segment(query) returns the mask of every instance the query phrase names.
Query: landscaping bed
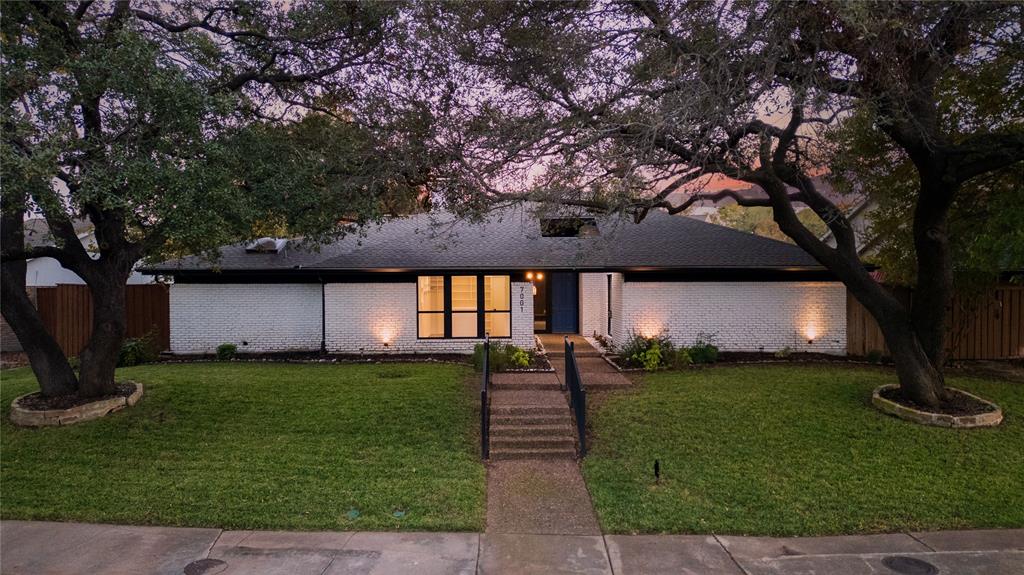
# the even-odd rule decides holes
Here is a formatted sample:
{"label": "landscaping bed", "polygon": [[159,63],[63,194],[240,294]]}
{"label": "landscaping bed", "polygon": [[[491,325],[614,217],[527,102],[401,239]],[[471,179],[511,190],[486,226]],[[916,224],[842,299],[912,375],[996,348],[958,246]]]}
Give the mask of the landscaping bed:
{"label": "landscaping bed", "polygon": [[[925,426],[888,416],[871,406],[872,390],[896,381],[894,372],[885,368],[819,364],[797,365],[720,366],[713,369],[666,371],[644,375],[637,388],[609,394],[590,409],[590,452],[582,468],[603,528],[613,533],[716,533],[785,536],[951,529],[1024,527],[1024,437],[1024,386],[1001,381],[949,375],[948,384],[996,403],[1007,416],[998,428],[954,429]],[[653,469],[656,458],[660,465],[661,479],[656,482]]]}
{"label": "landscaping bed", "polygon": [[217,527],[244,529],[361,530],[482,530],[486,479],[476,445],[476,401],[468,367],[434,363],[343,365],[226,362],[181,364],[160,363],[118,370],[118,377],[143,383],[146,398],[130,409],[72,427],[27,429],[10,424],[7,407],[15,397],[33,391],[36,385],[29,369],[4,371],[0,398],[5,408],[0,437],[0,481],[3,485],[1,518]]}

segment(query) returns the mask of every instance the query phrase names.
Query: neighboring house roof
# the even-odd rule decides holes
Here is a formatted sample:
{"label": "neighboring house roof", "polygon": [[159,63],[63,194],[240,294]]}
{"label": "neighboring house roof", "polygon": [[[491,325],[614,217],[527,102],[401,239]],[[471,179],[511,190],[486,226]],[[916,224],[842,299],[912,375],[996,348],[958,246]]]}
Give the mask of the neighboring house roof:
{"label": "neighboring house roof", "polygon": [[[44,218],[31,218],[24,221],[24,232],[25,244],[29,247],[48,246],[54,244],[54,238],[51,233],[48,224]],[[93,227],[90,221],[83,219],[77,219],[72,222],[75,232],[80,240],[91,232]]]}
{"label": "neighboring house roof", "polygon": [[[868,197],[847,214],[847,218],[854,232],[857,253],[863,256],[876,251],[879,238],[871,231],[871,215],[878,207],[878,203]],[[825,234],[821,236],[820,240],[831,247],[835,247],[836,241],[832,231],[828,230]]]}
{"label": "neighboring house roof", "polygon": [[195,256],[148,266],[143,273],[176,274],[210,271],[237,272],[273,271],[286,273],[295,271],[312,272],[405,272],[419,270],[486,270],[559,269],[641,271],[695,269],[770,270],[824,270],[812,257],[794,245],[659,211],[650,213],[640,225],[619,217],[597,217],[597,237],[543,237],[538,219],[528,208],[516,207],[493,214],[484,222],[462,221],[447,213],[424,214],[394,219],[321,247],[319,251],[308,249],[293,239],[278,253],[247,252],[245,245],[223,247],[220,259],[214,262]]}

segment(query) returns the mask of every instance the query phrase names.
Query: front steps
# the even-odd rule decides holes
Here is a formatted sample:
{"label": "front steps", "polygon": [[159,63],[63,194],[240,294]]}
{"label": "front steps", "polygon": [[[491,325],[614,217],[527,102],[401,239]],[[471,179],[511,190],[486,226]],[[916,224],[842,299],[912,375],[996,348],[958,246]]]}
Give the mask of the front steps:
{"label": "front steps", "polygon": [[564,394],[560,391],[557,379],[546,374],[500,374],[492,380],[493,393],[491,402],[490,457],[495,460],[564,459],[576,459],[576,441],[569,409]]}

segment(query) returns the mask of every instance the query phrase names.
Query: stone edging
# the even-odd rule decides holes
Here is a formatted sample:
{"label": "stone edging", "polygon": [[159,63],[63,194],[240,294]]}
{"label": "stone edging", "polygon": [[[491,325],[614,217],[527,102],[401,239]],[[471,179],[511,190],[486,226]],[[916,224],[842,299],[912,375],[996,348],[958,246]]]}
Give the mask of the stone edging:
{"label": "stone edging", "polygon": [[135,390],[127,397],[116,397],[58,410],[31,410],[20,407],[19,402],[27,394],[17,397],[11,404],[10,418],[13,423],[20,426],[29,427],[63,426],[96,419],[136,404],[143,394],[143,385],[136,382],[127,382],[135,385]]}
{"label": "stone edging", "polygon": [[965,428],[990,427],[999,425],[1003,419],[1003,412],[999,406],[991,402],[962,390],[950,387],[949,389],[968,396],[993,407],[994,411],[973,415],[956,416],[945,414],[928,412],[909,407],[885,398],[880,395],[881,390],[896,388],[898,384],[886,384],[875,389],[872,395],[872,403],[876,409],[901,419],[924,425],[963,429]]}

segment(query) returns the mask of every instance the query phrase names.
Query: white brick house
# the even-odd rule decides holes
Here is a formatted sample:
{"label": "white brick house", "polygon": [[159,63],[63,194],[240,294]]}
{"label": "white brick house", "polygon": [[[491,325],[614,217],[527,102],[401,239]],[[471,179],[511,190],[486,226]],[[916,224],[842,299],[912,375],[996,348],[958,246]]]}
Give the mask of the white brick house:
{"label": "white brick house", "polygon": [[317,251],[303,248],[299,242],[265,241],[267,249],[227,246],[216,263],[192,257],[164,263],[144,271],[171,277],[171,351],[179,354],[212,353],[221,343],[233,343],[243,352],[324,351],[334,353],[461,353],[471,351],[484,335],[532,348],[536,332],[600,334],[619,344],[633,333],[652,335],[664,332],[678,344],[690,344],[699,336],[710,336],[723,351],[775,351],[782,349],[842,354],[846,351],[846,295],[844,286],[798,247],[687,218],[652,212],[642,224],[588,216],[539,217],[525,208],[502,211],[483,223],[457,222],[442,214],[393,219],[358,236],[354,234]]}

